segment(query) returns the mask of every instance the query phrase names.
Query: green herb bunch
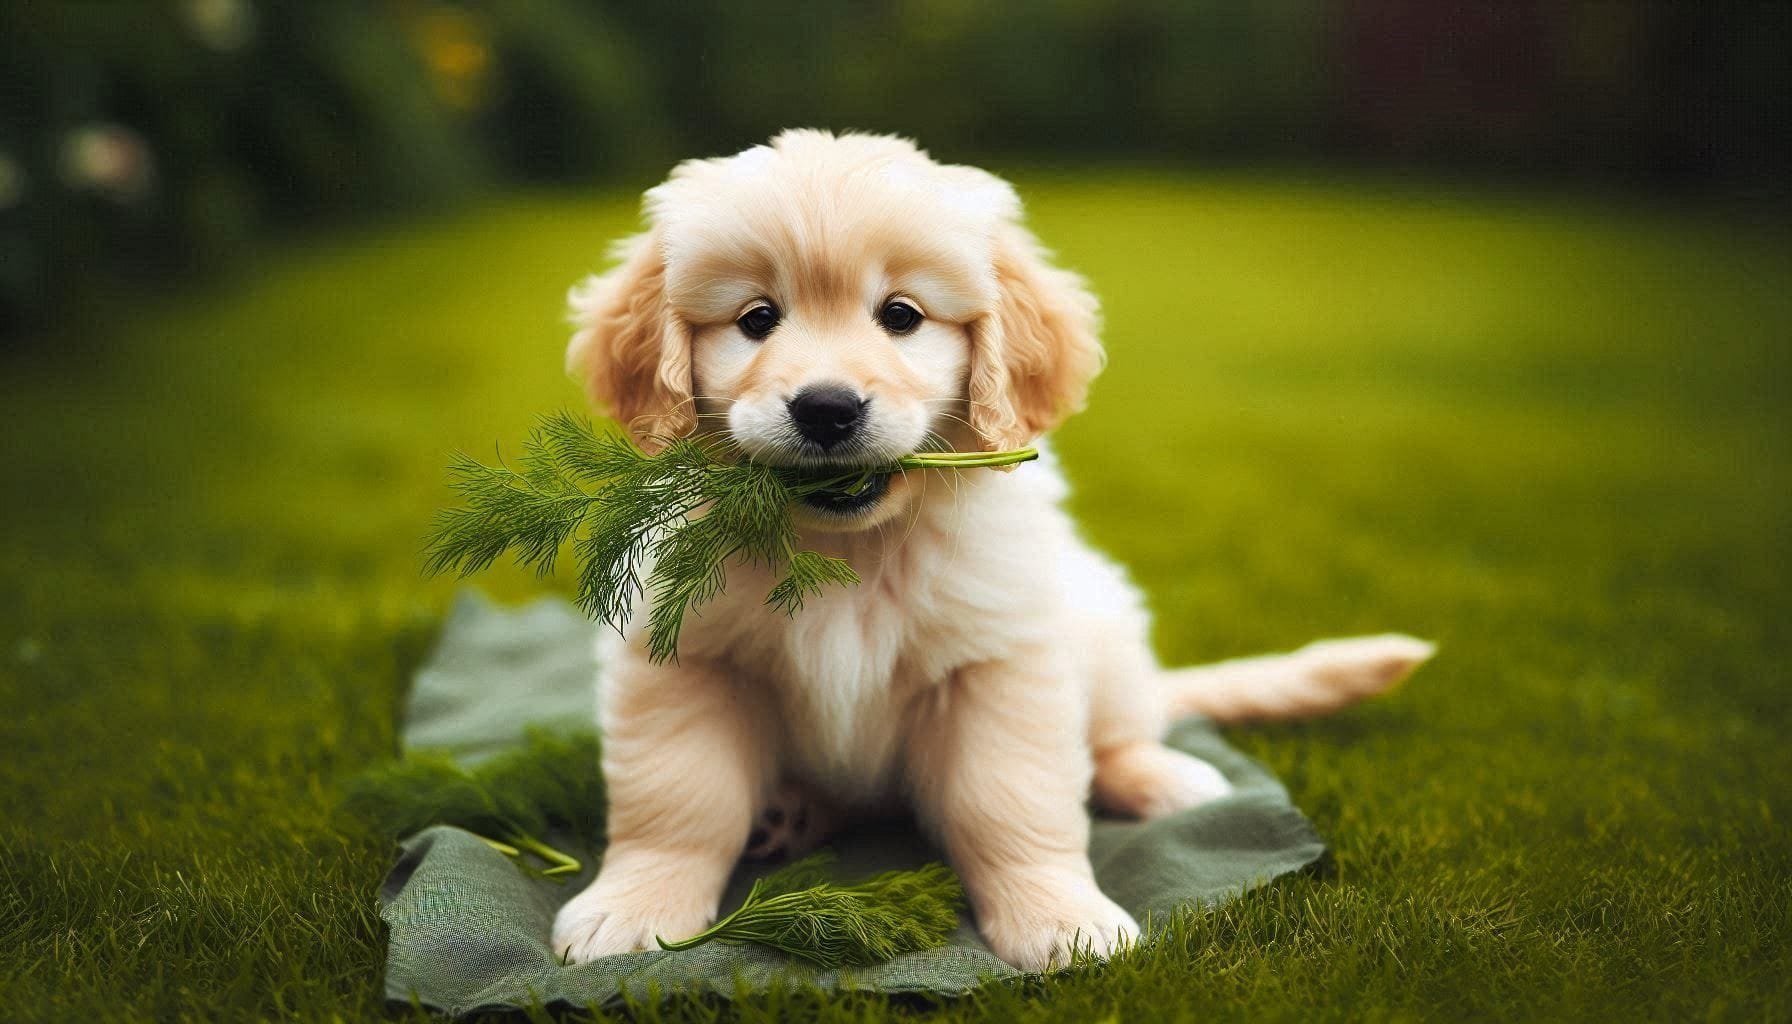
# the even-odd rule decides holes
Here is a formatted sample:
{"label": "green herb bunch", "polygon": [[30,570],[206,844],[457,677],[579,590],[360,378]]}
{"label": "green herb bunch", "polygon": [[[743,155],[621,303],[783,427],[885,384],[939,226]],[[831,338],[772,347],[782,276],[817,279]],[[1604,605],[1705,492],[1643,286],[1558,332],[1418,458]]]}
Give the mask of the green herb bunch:
{"label": "green herb bunch", "polygon": [[723,591],[727,563],[737,559],[781,569],[784,575],[767,596],[767,603],[791,615],[830,584],[854,585],[860,578],[844,560],[797,548],[797,534],[788,514],[791,504],[807,496],[865,486],[876,474],[913,469],[960,469],[1011,465],[1038,457],[1033,448],[997,453],[920,453],[887,466],[823,476],[731,458],[729,443],[711,438],[674,438],[651,456],[620,433],[599,434],[586,420],[564,412],[543,418],[531,434],[516,467],[487,465],[463,454],[450,467],[453,484],[466,504],[441,512],[426,548],[426,571],[432,575],[454,570],[464,577],[488,567],[507,552],[542,575],[553,573],[560,550],[571,541],[578,561],[577,603],[588,615],[619,630],[627,623],[637,596],[651,594],[647,645],[655,662],[674,657],[685,613]]}
{"label": "green herb bunch", "polygon": [[[560,883],[584,870],[581,860],[549,844],[548,838],[559,835],[588,849],[603,846],[605,804],[597,735],[588,731],[569,733],[534,730],[522,745],[465,768],[441,754],[418,752],[364,773],[347,783],[342,810],[382,834],[398,840],[435,825],[452,825],[469,831],[537,877]],[[901,954],[941,946],[955,928],[964,893],[954,873],[940,864],[882,874],[848,887],[828,881],[829,853],[820,853],[791,864],[755,882],[741,906],[695,937],[659,944],[669,950],[684,950],[710,941],[763,944],[828,968],[877,963]]]}
{"label": "green herb bunch", "polygon": [[523,744],[471,767],[462,767],[444,754],[415,753],[360,775],[347,784],[342,805],[345,812],[393,839],[401,839],[431,826],[445,824],[464,828],[527,868],[529,854],[543,865],[536,872],[555,881],[581,872],[581,862],[545,842],[549,835],[558,831],[591,846],[602,842],[605,798],[599,765],[599,742],[594,732],[560,733],[531,730]]}
{"label": "green herb bunch", "polygon": [[941,947],[955,928],[964,895],[956,875],[943,864],[931,863],[915,870],[886,872],[849,887],[826,881],[832,857],[825,852],[800,860],[755,882],[741,906],[698,935],[679,941],[658,940],[662,949],[677,951],[712,941],[764,944],[827,968],[872,965],[905,953]]}

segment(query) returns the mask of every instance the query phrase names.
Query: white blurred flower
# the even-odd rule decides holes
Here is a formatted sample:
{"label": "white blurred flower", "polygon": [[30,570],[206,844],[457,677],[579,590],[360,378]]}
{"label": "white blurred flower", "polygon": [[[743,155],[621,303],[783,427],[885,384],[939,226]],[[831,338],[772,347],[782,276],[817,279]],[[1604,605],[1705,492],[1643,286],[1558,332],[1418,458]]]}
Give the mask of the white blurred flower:
{"label": "white blurred flower", "polygon": [[253,7],[245,0],[186,0],[183,6],[187,22],[194,35],[207,47],[220,52],[234,52],[244,47],[254,35],[255,17]]}
{"label": "white blurred flower", "polygon": [[15,206],[23,199],[28,182],[24,169],[17,161],[4,152],[0,152],[0,212]]}
{"label": "white blurred flower", "polygon": [[154,184],[154,161],[148,146],[141,136],[127,127],[111,123],[93,123],[74,128],[64,137],[60,157],[60,170],[63,180],[71,189],[97,193],[119,202],[136,202],[148,196]]}

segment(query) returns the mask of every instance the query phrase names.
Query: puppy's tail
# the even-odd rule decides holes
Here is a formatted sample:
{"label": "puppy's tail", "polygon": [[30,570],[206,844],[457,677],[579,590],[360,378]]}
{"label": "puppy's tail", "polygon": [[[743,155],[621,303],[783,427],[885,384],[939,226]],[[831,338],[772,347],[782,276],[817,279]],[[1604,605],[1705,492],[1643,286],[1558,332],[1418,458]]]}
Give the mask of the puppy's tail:
{"label": "puppy's tail", "polygon": [[1309,717],[1332,712],[1392,688],[1435,653],[1434,645],[1399,633],[1318,642],[1291,653],[1227,661],[1210,665],[1169,670],[1162,674],[1174,716],[1202,715],[1221,722]]}

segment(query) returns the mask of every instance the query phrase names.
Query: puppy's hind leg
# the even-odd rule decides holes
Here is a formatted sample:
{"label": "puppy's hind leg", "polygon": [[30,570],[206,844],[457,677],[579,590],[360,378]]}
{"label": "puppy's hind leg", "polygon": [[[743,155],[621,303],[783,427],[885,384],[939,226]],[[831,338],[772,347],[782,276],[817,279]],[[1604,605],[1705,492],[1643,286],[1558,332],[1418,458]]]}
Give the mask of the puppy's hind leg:
{"label": "puppy's hind leg", "polygon": [[748,839],[746,854],[748,858],[763,860],[778,858],[798,859],[817,849],[834,831],[839,818],[831,802],[797,783],[786,782],[780,786],[760,812]]}
{"label": "puppy's hind leg", "polygon": [[1150,820],[1227,795],[1233,787],[1216,768],[1199,758],[1168,747],[1161,742],[1170,720],[1168,695],[1158,681],[1161,672],[1137,623],[1117,622],[1092,632],[1087,647],[1095,655],[1090,665],[1092,675],[1090,745],[1095,755],[1091,794],[1095,806],[1113,815]]}
{"label": "puppy's hind leg", "polygon": [[1097,806],[1111,814],[1147,820],[1201,805],[1231,793],[1233,787],[1215,767],[1203,760],[1153,740],[1135,740],[1096,752],[1092,796]]}
{"label": "puppy's hind leg", "polygon": [[[1112,813],[1147,819],[1192,807],[1228,793],[1231,787],[1212,765],[1157,742],[1169,717],[1201,713],[1222,722],[1308,716],[1333,711],[1392,687],[1432,655],[1433,645],[1400,634],[1315,642],[1295,652],[1167,671],[1147,663],[1148,653],[1111,659],[1104,667],[1096,692],[1097,725],[1109,724],[1091,734],[1097,761],[1092,789],[1095,804]],[[1140,693],[1157,690],[1155,699]]]}

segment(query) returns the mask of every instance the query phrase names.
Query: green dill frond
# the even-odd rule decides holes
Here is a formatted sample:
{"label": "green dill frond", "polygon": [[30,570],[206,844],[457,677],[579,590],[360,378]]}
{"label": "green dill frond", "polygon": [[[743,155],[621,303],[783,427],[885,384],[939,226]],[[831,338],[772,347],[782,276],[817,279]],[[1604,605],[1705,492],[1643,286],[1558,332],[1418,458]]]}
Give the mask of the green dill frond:
{"label": "green dill frond", "polygon": [[450,466],[453,488],[465,498],[465,506],[440,512],[426,552],[425,571],[432,575],[454,570],[464,577],[487,568],[507,551],[514,551],[517,560],[544,575],[552,572],[557,553],[585,519],[596,500],[565,477],[565,467],[547,450],[532,445],[526,449],[521,470],[487,466],[461,453]]}
{"label": "green dill frond", "polygon": [[[418,754],[372,770],[352,780],[347,786],[342,809],[394,839],[436,824],[454,824],[476,831],[490,831],[499,826],[501,814],[490,793],[444,755]],[[507,830],[510,822],[501,822]]]}
{"label": "green dill frond", "polygon": [[964,893],[956,875],[943,864],[931,863],[916,870],[885,872],[851,887],[827,883],[825,870],[832,858],[816,854],[756,882],[740,907],[697,936],[675,942],[658,939],[663,950],[684,950],[712,941],[763,944],[827,968],[873,965],[903,954],[942,946],[956,927]]}
{"label": "green dill frond", "polygon": [[657,662],[675,657],[678,639],[686,613],[694,606],[705,603],[721,592],[725,584],[725,566],[728,559],[741,550],[739,541],[726,524],[711,517],[705,516],[684,523],[669,532],[656,553],[656,560],[647,585],[654,598],[648,619],[648,641],[650,657]]}
{"label": "green dill frond", "polygon": [[452,825],[533,853],[549,865],[544,873],[551,877],[578,872],[578,862],[546,844],[542,838],[552,833],[567,833],[586,843],[599,843],[603,834],[605,799],[599,763],[599,744],[594,732],[563,734],[532,730],[521,746],[466,769],[443,754],[414,753],[353,778],[344,789],[342,811],[395,840],[435,825]]}
{"label": "green dill frond", "polygon": [[[361,774],[345,785],[342,811],[395,840],[436,825],[453,825],[473,833],[535,874],[558,881],[582,871],[582,863],[546,842],[548,836],[564,835],[594,847],[603,844],[605,801],[596,735],[589,732],[566,734],[535,730],[520,746],[467,769],[441,754],[415,753]],[[848,887],[830,882],[833,854],[824,851],[790,864],[756,882],[739,908],[696,937],[660,946],[673,951],[712,941],[764,944],[828,968],[870,965],[906,953],[942,946],[956,926],[964,895],[958,879],[946,866],[934,862],[917,870],[887,872]]]}
{"label": "green dill frond", "polygon": [[860,584],[861,579],[845,560],[820,554],[812,551],[796,551],[790,558],[786,575],[774,588],[768,596],[767,603],[791,616],[801,609],[806,598],[819,595],[830,584],[849,586]]}
{"label": "green dill frond", "polygon": [[832,850],[823,849],[791,862],[758,880],[753,888],[762,897],[780,895],[829,883],[832,869],[837,859]]}
{"label": "green dill frond", "polygon": [[463,454],[450,465],[451,485],[464,504],[439,513],[425,548],[424,572],[469,575],[487,568],[507,553],[542,576],[553,573],[560,551],[571,543],[577,563],[576,603],[590,617],[621,631],[644,600],[650,605],[646,623],[650,656],[657,662],[676,657],[678,640],[686,615],[724,590],[728,562],[740,559],[784,572],[766,602],[791,615],[831,585],[856,585],[860,578],[843,560],[799,549],[788,507],[803,497],[868,479],[876,472],[1009,466],[1038,456],[1032,449],[1000,453],[928,453],[907,457],[884,469],[852,470],[837,478],[804,477],[795,471],[731,459],[726,444],[715,439],[671,438],[650,456],[617,430],[599,434],[585,419],[563,411],[542,418],[526,440],[515,466],[484,464]]}

